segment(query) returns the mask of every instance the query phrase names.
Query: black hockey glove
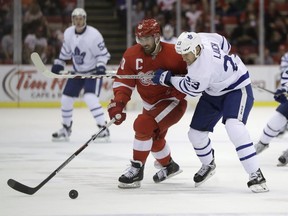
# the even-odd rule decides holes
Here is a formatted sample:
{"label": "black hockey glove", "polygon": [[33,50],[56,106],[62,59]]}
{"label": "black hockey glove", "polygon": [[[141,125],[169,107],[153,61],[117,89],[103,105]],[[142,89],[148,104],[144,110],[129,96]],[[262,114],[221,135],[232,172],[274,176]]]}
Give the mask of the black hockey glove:
{"label": "black hockey glove", "polygon": [[95,76],[96,75],[105,75],[106,74],[106,70],[105,66],[101,65],[99,66],[97,66],[95,70],[96,70]]}
{"label": "black hockey glove", "polygon": [[65,62],[59,59],[55,59],[54,62],[53,67],[52,65],[51,71],[56,74],[59,74],[60,71],[64,70]]}
{"label": "black hockey glove", "polygon": [[288,87],[284,85],[282,86],[280,86],[276,91],[274,95],[274,97],[275,101],[276,101],[282,104],[283,103],[287,102],[287,99],[286,94],[288,91]]}
{"label": "black hockey glove", "polygon": [[172,85],[170,81],[172,75],[173,76],[172,72],[168,70],[167,70],[160,69],[156,70],[152,79],[153,83],[158,84],[169,87],[173,86]]}

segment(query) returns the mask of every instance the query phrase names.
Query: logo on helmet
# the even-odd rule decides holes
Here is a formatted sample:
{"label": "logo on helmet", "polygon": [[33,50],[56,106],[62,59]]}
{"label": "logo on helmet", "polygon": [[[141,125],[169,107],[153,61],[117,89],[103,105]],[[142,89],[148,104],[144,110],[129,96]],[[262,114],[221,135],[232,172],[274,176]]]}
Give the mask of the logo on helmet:
{"label": "logo on helmet", "polygon": [[175,48],[177,53],[181,54],[182,55],[191,52],[197,57],[200,55],[200,51],[198,50],[197,49],[198,46],[200,46],[200,50],[202,45],[200,37],[197,33],[191,32],[182,32],[180,36],[178,37]]}
{"label": "logo on helmet", "polygon": [[160,35],[160,26],[158,22],[154,19],[147,19],[145,20],[144,20],[138,24],[136,29],[135,34],[138,37],[142,37],[151,36],[159,33]]}
{"label": "logo on helmet", "polygon": [[189,39],[193,39],[193,36],[190,34],[188,34],[187,38]]}
{"label": "logo on helmet", "polygon": [[183,50],[184,52],[189,50],[190,48],[190,46],[184,49]]}

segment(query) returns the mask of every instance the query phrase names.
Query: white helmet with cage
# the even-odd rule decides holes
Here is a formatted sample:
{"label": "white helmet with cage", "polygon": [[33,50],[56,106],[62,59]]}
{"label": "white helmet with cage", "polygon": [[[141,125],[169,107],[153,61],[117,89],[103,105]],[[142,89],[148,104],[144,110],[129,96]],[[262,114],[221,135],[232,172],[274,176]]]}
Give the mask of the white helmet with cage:
{"label": "white helmet with cage", "polygon": [[85,10],[81,8],[75,8],[72,13],[71,16],[73,26],[74,24],[73,17],[78,16],[82,16],[84,19],[84,24],[83,29],[86,25],[87,15]]}
{"label": "white helmet with cage", "polygon": [[175,43],[175,48],[177,53],[183,55],[181,54],[186,54],[190,52],[192,52],[195,56],[196,58],[199,57],[200,51],[198,54],[196,49],[198,46],[202,47],[202,43],[200,37],[197,33],[193,32],[183,32],[178,38],[176,44]]}

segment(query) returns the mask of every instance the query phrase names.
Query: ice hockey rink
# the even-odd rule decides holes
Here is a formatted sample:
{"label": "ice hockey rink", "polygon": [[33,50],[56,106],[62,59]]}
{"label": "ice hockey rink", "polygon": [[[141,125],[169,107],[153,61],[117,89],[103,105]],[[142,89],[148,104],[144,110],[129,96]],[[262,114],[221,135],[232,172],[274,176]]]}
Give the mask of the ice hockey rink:
{"label": "ice hockey rink", "polygon": [[[248,177],[239,161],[233,145],[229,141],[223,125],[219,122],[211,137],[215,151],[216,174],[209,180],[199,187],[195,188],[192,178],[201,165],[188,140],[187,133],[193,110],[189,110],[178,124],[172,127],[168,133],[167,140],[170,146],[173,158],[183,169],[182,173],[159,184],[153,182],[152,177],[157,170],[153,165],[154,159],[149,156],[145,169],[141,189],[121,189],[117,187],[118,178],[128,166],[132,153],[133,129],[133,121],[137,115],[137,111],[128,111],[126,121],[120,126],[112,125],[110,129],[111,135],[111,143],[92,143],[37,192],[32,195],[26,195],[14,190],[7,185],[7,180],[11,178],[31,187],[35,187],[46,178],[97,132],[95,124],[87,108],[77,108],[74,112],[72,135],[70,141],[57,143],[51,141],[51,133],[60,128],[60,110],[56,108],[33,109],[29,108],[14,109],[2,108],[0,112],[0,211],[0,216],[88,216],[109,215],[142,216],[146,215],[169,216],[176,215],[185,216],[192,215],[207,216],[218,215],[231,216],[288,215],[288,167],[276,167],[277,159],[284,149],[288,149],[288,133],[281,137],[274,139],[269,149],[258,157],[260,165],[266,179],[270,192],[256,194],[251,192],[246,185]],[[253,107],[247,126],[251,134],[252,139],[256,142],[264,126],[274,111],[276,107]],[[79,194],[78,198],[73,200],[69,198],[68,194],[71,189],[76,189]]]}

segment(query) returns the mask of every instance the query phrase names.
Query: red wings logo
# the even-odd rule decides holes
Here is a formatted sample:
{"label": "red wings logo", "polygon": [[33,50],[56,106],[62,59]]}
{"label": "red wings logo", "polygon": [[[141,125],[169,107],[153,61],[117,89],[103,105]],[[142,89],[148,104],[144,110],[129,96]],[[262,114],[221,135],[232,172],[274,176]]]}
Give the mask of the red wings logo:
{"label": "red wings logo", "polygon": [[[151,78],[144,77],[139,80],[142,85],[144,86],[155,85],[152,81]],[[145,73],[143,72],[139,72],[138,75],[153,75],[154,72],[153,71],[149,71]]]}

